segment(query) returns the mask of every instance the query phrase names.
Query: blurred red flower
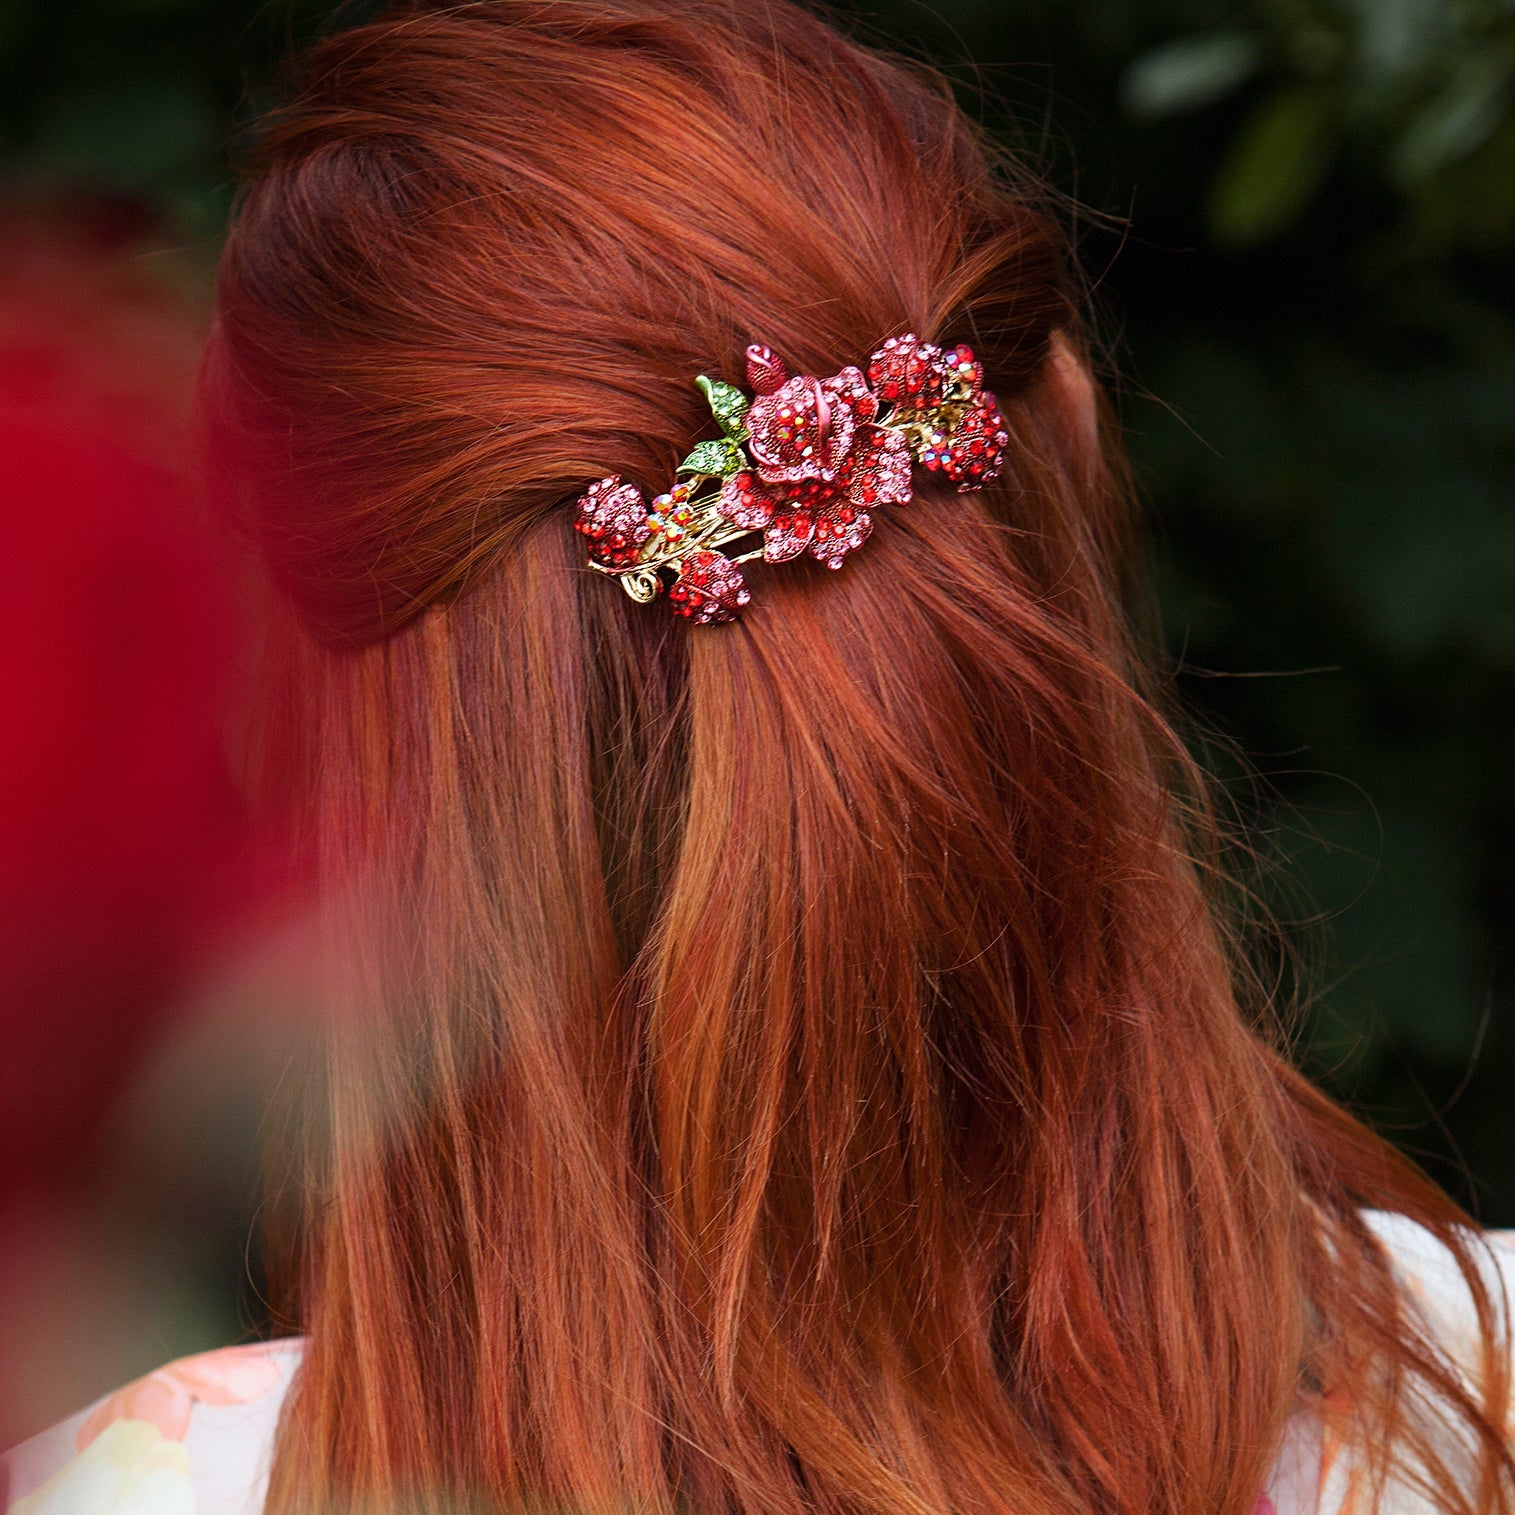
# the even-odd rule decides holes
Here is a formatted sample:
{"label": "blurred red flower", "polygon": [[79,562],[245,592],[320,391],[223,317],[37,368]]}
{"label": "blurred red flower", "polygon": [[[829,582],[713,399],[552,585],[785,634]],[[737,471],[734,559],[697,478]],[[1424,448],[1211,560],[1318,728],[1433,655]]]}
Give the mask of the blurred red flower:
{"label": "blurred red flower", "polygon": [[248,827],[229,775],[225,727],[237,673],[238,599],[228,561],[195,503],[187,471],[187,409],[201,326],[196,302],[144,268],[135,227],[107,214],[0,218],[0,733],[0,1205],[28,1191],[46,1194],[86,1172],[100,1123],[196,959],[246,896],[251,865]]}

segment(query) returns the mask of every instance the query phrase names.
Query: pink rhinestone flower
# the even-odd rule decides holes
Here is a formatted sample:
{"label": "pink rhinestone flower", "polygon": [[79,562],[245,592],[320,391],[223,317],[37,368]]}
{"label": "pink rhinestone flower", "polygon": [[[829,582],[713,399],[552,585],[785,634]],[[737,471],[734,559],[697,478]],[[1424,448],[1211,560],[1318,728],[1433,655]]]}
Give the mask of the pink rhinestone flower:
{"label": "pink rhinestone flower", "polygon": [[795,483],[811,478],[833,483],[847,458],[860,425],[873,419],[879,404],[855,367],[823,380],[803,374],[788,379],[771,393],[757,396],[747,413],[748,451],[761,477],[768,483]]}
{"label": "pink rhinestone flower", "polygon": [[757,396],[747,414],[748,452],[756,466],[738,471],[723,482],[718,507],[723,518],[738,528],[764,531],[763,559],[771,563],[787,561],[806,550],[832,568],[839,568],[846,555],[860,547],[872,529],[871,508],[881,504],[905,504],[911,499],[910,456],[907,440],[896,431],[874,424],[879,402],[855,366],[823,380],[807,376],[788,377],[781,362],[766,347],[748,349],[748,378]]}

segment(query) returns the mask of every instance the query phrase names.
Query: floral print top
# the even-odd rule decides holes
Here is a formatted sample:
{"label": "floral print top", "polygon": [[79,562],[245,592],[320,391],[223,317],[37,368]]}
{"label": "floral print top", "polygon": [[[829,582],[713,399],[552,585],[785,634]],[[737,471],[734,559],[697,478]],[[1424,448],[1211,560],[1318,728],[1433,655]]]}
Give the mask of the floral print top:
{"label": "floral print top", "polygon": [[[207,1352],[160,1368],[0,1458],[0,1506],[7,1515],[261,1515],[270,1455],[280,1406],[300,1360],[301,1341],[290,1339]],[[1311,1418],[1300,1415],[1287,1428],[1282,1452],[1252,1515],[1369,1515],[1366,1491],[1355,1454]],[[1453,1261],[1433,1238],[1403,1217],[1374,1213],[1368,1218],[1394,1257],[1412,1299],[1424,1310],[1451,1360],[1474,1373],[1474,1324],[1470,1299]],[[1497,1300],[1501,1285],[1515,1301],[1515,1232],[1488,1233],[1497,1274],[1490,1278]],[[1432,1515],[1433,1507],[1417,1491],[1396,1484],[1389,1489],[1377,1515]]]}
{"label": "floral print top", "polygon": [[0,1497],[7,1515],[258,1515],[264,1501],[270,1452],[279,1410],[300,1357],[300,1341],[286,1340],[221,1349],[182,1359],[158,1369],[13,1450],[0,1461]]}

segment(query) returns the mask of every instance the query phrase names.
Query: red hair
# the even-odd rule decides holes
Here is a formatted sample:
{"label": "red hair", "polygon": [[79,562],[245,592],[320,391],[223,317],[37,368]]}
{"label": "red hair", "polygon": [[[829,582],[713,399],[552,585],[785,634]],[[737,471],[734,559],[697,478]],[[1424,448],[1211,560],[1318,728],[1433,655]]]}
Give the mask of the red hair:
{"label": "red hair", "polygon": [[[994,156],[934,75],[870,53],[782,0],[747,7],[697,0],[414,3],[317,46],[291,102],[269,120],[225,256],[203,392],[218,457],[307,630],[298,721],[314,847],[331,891],[351,903],[342,992],[367,1010],[340,1035],[297,1292],[310,1346],[280,1434],[269,1509],[499,1509],[1242,1514],[1263,1484],[1291,1409],[1320,1408],[1458,1513],[1510,1508],[1502,1335],[1461,1214],[1431,1184],[1288,1067],[1202,875],[1214,856],[1200,779],[1150,697],[1123,608],[1131,511],[1119,469],[1071,414],[1049,353],[1081,338],[1064,242],[1029,181]],[[739,379],[743,344],[763,340],[803,372],[830,373],[904,329],[978,350],[1013,437],[1002,482],[978,495],[924,486],[838,574],[794,563],[769,575],[739,625],[693,630],[585,572],[570,502],[608,471],[659,488],[707,423],[695,373]],[[1479,1307],[1487,1381],[1471,1391],[1407,1309],[1360,1206],[1406,1212],[1454,1249]],[[1461,1429],[1456,1456],[1434,1438],[1427,1406]]]}

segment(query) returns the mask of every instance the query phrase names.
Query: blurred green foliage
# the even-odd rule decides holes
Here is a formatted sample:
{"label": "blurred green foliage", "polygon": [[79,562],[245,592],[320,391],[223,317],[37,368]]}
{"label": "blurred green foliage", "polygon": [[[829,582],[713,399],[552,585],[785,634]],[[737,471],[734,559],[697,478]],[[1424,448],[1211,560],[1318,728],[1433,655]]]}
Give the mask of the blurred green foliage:
{"label": "blurred green foliage", "polygon": [[380,7],[380,0],[0,0],[0,188],[26,197],[72,186],[121,209],[158,215],[172,244],[212,257],[234,195],[230,157],[239,130],[276,98],[281,62],[330,25],[356,20]]}
{"label": "blurred green foliage", "polygon": [[1515,961],[1508,942],[1515,893],[1515,262],[1515,4],[1508,0],[987,0],[902,4],[886,13],[890,32],[945,64],[990,121],[1089,207],[1080,243],[1116,366],[1128,441],[1155,529],[1154,560],[1163,626],[1181,694],[1200,730],[1224,733],[1206,752],[1258,848],[1261,893],[1301,946],[1303,967],[1285,975],[1309,1001],[1300,1050],[1311,1070],[1413,1153],[1488,1222],[1515,1224]]}
{"label": "blurred green foliage", "polygon": [[1509,173],[1515,133],[1515,9],[1504,0],[1346,0],[1336,5],[1284,0],[1214,17],[1219,24],[1146,47],[1124,69],[1120,99],[1130,119],[1147,123],[1195,114],[1256,84],[1213,170],[1206,199],[1208,229],[1215,244],[1230,248],[1253,246],[1293,227],[1323,192],[1334,169],[1347,154],[1402,196],[1408,250],[1436,254],[1467,246],[1494,254],[1509,248],[1515,225],[1515,175]]}
{"label": "blurred green foliage", "polygon": [[[868,37],[935,60],[960,84],[966,101],[1087,208],[1077,221],[1131,449],[1151,516],[1162,622],[1182,695],[1200,727],[1228,735],[1208,752],[1260,848],[1262,884],[1273,910],[1302,933],[1312,1002],[1301,1051],[1314,1071],[1410,1149],[1489,1222],[1515,1224],[1515,967],[1508,939],[1515,894],[1515,186],[1515,0],[846,0],[840,13]],[[0,175],[20,190],[70,184],[156,209],[168,236],[210,253],[231,199],[225,145],[269,91],[278,58],[334,15],[326,0],[0,0]]]}

